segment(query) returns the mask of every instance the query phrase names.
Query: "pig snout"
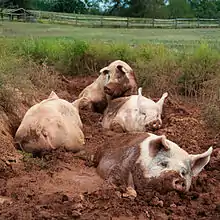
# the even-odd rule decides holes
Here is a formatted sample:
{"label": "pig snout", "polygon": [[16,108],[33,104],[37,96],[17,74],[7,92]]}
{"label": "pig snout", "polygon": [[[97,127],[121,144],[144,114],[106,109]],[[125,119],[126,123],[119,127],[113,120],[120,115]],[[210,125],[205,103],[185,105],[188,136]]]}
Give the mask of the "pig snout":
{"label": "pig snout", "polygon": [[183,192],[186,191],[186,187],[185,180],[181,178],[174,178],[172,182],[173,187],[175,190]]}
{"label": "pig snout", "polygon": [[119,85],[121,84],[115,83],[110,83],[105,86],[104,87],[104,92],[108,95],[112,96],[113,98],[118,97],[122,95],[124,90],[123,86]]}
{"label": "pig snout", "polygon": [[[159,184],[154,184],[158,188],[156,188],[159,192],[163,193],[167,193],[167,192],[175,190],[179,192],[186,192],[187,190],[187,183],[185,179],[179,175],[179,173],[175,171],[171,170],[167,171],[164,171],[161,173],[159,178],[156,178],[156,180],[158,183]],[[162,188],[161,186],[162,184]]]}
{"label": "pig snout", "polygon": [[109,95],[112,95],[113,92],[112,89],[107,86],[104,86],[104,92]]}
{"label": "pig snout", "polygon": [[161,128],[162,126],[162,124],[160,120],[158,119],[159,120],[155,120],[146,125],[145,124],[146,130],[146,131],[151,130],[157,130]]}

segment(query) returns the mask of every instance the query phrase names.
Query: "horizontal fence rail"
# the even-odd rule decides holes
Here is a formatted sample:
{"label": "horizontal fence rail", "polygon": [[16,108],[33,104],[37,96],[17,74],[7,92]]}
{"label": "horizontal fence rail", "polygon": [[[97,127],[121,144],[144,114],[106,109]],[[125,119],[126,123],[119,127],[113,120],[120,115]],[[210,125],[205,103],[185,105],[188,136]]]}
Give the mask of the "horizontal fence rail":
{"label": "horizontal fence rail", "polygon": [[[48,12],[36,11],[29,11],[36,17],[35,22],[47,23],[68,24],[76,26],[99,27],[110,27],[133,28],[190,28],[220,28],[220,19],[211,19],[189,18],[163,19],[143,18],[131,18],[103,16],[89,15],[85,15],[61,13]],[[9,12],[1,14],[2,20],[6,20],[6,17],[9,16]]]}

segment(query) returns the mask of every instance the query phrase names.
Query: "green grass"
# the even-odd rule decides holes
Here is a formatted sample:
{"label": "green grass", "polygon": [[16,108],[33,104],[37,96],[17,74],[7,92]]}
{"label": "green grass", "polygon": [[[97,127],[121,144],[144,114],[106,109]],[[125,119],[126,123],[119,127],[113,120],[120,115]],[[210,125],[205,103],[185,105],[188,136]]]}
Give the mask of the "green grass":
{"label": "green grass", "polygon": [[34,37],[53,38],[57,37],[62,38],[78,39],[82,40],[100,42],[121,43],[125,43],[130,45],[134,45],[146,43],[159,44],[164,44],[172,48],[179,49],[183,47],[186,47],[190,49],[194,47],[203,41],[207,42],[211,46],[220,48],[220,31],[217,29],[123,29],[101,28],[96,28],[76,27],[68,25],[48,24],[31,23],[13,22],[2,22],[0,25],[0,36],[5,37]]}

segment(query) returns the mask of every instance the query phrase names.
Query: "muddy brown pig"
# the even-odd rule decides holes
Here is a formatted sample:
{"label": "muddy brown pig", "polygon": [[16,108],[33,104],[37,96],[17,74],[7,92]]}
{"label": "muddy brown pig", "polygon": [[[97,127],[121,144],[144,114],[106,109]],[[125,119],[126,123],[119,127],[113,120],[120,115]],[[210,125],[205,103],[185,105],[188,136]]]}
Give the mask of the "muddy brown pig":
{"label": "muddy brown pig", "polygon": [[159,187],[161,189],[169,188],[169,190],[174,190],[184,192],[188,191],[191,185],[192,177],[197,176],[209,161],[213,149],[211,147],[204,153],[193,155],[194,154],[189,154],[175,143],[169,140],[164,135],[158,136],[147,132],[147,137],[140,141],[136,145],[132,145],[115,149],[108,149],[96,155],[97,161],[97,171],[100,176],[110,182],[117,185],[122,185],[126,187],[129,193],[136,196],[136,189],[138,191],[152,187],[158,188],[158,185],[153,183],[159,183],[164,184]]}
{"label": "muddy brown pig", "polygon": [[135,75],[133,69],[125,62],[120,60],[116,60],[100,70],[100,74],[98,78],[94,82],[88,86],[80,93],[79,98],[83,97],[87,98],[81,104],[82,107],[88,107],[92,109],[97,112],[102,113],[107,106],[109,100],[119,97],[132,95],[133,94],[137,94],[137,83]]}

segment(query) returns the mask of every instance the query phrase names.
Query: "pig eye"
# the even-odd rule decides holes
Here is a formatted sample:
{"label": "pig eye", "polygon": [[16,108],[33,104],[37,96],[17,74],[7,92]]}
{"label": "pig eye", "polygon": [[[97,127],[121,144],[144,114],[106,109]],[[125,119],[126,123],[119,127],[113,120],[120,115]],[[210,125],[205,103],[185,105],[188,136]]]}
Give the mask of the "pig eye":
{"label": "pig eye", "polygon": [[167,168],[168,166],[168,162],[166,161],[164,161],[160,163],[160,166],[164,167],[162,168]]}

